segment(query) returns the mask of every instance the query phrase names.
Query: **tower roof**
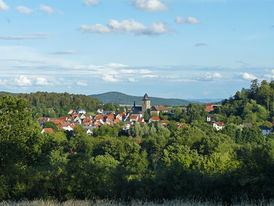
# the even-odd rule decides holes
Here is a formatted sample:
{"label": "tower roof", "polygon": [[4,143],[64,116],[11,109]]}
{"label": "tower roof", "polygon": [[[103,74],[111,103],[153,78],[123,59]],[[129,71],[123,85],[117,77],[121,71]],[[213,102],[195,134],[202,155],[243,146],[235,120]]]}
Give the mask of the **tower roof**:
{"label": "tower roof", "polygon": [[143,100],[149,100],[148,95],[149,94],[145,93]]}

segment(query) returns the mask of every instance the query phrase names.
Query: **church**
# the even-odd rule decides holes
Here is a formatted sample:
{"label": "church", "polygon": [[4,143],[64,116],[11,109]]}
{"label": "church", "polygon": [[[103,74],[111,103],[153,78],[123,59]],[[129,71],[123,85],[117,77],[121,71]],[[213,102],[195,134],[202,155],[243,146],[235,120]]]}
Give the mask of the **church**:
{"label": "church", "polygon": [[146,112],[150,113],[151,107],[151,102],[147,94],[148,93],[146,93],[143,98],[142,102],[142,106],[136,106],[136,104],[134,101],[134,106],[132,107],[131,112],[133,114],[142,114],[143,117],[145,113]]}

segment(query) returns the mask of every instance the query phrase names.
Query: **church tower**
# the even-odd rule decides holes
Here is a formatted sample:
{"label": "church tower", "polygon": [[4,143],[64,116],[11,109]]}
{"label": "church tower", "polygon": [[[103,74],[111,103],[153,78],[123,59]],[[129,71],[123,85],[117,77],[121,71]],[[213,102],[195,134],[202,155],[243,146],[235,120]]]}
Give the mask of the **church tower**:
{"label": "church tower", "polygon": [[150,112],[148,110],[152,109],[151,108],[150,100],[149,99],[147,94],[147,92],[144,96],[142,103],[142,113],[144,117],[144,113],[147,111]]}

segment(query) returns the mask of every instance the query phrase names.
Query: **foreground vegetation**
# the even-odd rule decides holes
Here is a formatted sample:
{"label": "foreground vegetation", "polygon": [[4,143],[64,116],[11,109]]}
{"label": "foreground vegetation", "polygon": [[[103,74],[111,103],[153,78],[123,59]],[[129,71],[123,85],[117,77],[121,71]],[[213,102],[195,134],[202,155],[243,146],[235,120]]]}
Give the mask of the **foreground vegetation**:
{"label": "foreground vegetation", "polygon": [[[137,206],[158,206],[162,205],[169,206],[212,206],[212,205],[216,206],[220,206],[224,205],[223,203],[219,202],[220,203],[216,202],[215,203],[211,202],[204,202],[182,201],[182,200],[164,201],[160,202],[162,203],[133,201],[129,202],[122,202],[102,200],[96,201],[68,201],[60,203],[61,202],[53,201],[45,201],[39,200],[41,201],[32,201],[10,202],[0,202],[0,206],[122,206],[126,205]],[[247,202],[243,201],[242,203],[236,203],[232,205],[237,206],[251,206],[255,205],[272,206],[274,205],[274,202],[266,202],[262,201],[258,202]]]}
{"label": "foreground vegetation", "polygon": [[[60,130],[53,134],[41,134],[41,127],[34,121],[30,112],[26,109],[27,103],[24,99],[8,96],[1,96],[0,104],[0,200],[44,199],[65,201],[71,199],[88,200],[109,199],[130,202],[131,200],[146,201],[158,201],[179,199],[203,202],[221,202],[227,204],[235,202],[270,200],[274,198],[274,133],[264,136],[256,123],[271,121],[273,112],[269,110],[273,101],[274,84],[271,82],[267,87],[271,90],[266,97],[271,99],[261,103],[250,97],[236,94],[234,98],[223,103],[223,109],[218,112],[228,120],[231,114],[244,122],[246,116],[237,116],[233,109],[229,114],[227,104],[235,105],[235,108],[242,108],[251,103],[264,108],[268,113],[262,118],[257,113],[253,126],[241,128],[236,124],[230,123],[222,130],[218,132],[203,120],[204,112],[199,105],[190,105],[187,111],[179,113],[185,116],[185,121],[191,124],[177,128],[172,122],[167,128],[158,123],[152,123],[144,125],[137,124],[128,131],[124,131],[119,125],[103,127],[94,131],[93,137],[86,135],[86,130],[79,126],[75,128],[73,133],[66,133]],[[248,110],[239,110],[240,114],[248,114]],[[254,96],[260,91],[258,87]]]}

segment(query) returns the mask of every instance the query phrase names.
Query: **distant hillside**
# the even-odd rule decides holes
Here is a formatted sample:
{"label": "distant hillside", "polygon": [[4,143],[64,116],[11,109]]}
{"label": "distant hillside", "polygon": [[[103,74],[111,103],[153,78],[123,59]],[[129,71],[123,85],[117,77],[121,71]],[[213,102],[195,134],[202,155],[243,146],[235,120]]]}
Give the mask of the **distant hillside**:
{"label": "distant hillside", "polygon": [[206,103],[218,103],[223,101],[224,99],[219,98],[217,99],[189,99],[187,100],[193,102]]}
{"label": "distant hillside", "polygon": [[8,92],[3,91],[0,91],[0,95],[3,95],[8,94],[13,96],[17,94]]}
{"label": "distant hillside", "polygon": [[[107,93],[91,95],[88,96],[99,99],[99,101],[100,101],[105,104],[108,103],[120,104],[125,105],[133,105],[134,102],[136,102],[136,105],[140,105],[142,101],[143,97],[144,96],[135,96],[127,95],[122,93],[116,92],[107,92]],[[149,98],[151,101],[151,105],[162,105],[179,106],[183,106],[189,104],[190,102],[186,100],[178,99],[169,99],[153,97],[149,97]]]}

